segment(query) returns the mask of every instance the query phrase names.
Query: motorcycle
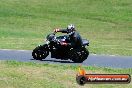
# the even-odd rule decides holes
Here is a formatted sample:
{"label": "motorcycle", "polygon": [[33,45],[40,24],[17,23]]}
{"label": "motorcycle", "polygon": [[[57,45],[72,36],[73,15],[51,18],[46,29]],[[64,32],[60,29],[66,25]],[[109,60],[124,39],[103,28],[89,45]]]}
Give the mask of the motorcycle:
{"label": "motorcycle", "polygon": [[86,48],[86,46],[89,46],[89,41],[85,39],[82,39],[82,41],[83,43],[81,47],[76,48],[72,47],[71,42],[68,35],[65,35],[56,37],[55,34],[57,33],[54,33],[56,32],[52,33],[48,35],[47,34],[46,40],[46,44],[40,45],[35,48],[32,53],[33,58],[37,60],[42,60],[46,58],[49,54],[50,52],[51,54],[51,58],[54,58],[63,60],[67,60],[69,59],[76,63],[81,63],[85,60],[86,60],[89,54],[89,52]]}

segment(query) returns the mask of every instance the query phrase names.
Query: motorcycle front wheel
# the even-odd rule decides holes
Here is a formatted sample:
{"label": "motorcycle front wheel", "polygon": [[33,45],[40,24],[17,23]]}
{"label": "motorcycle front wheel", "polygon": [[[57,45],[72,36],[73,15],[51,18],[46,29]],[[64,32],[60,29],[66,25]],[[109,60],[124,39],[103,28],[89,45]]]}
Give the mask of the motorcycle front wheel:
{"label": "motorcycle front wheel", "polygon": [[46,50],[41,47],[37,47],[33,50],[32,54],[33,58],[37,60],[41,60],[46,58],[49,54],[49,51]]}

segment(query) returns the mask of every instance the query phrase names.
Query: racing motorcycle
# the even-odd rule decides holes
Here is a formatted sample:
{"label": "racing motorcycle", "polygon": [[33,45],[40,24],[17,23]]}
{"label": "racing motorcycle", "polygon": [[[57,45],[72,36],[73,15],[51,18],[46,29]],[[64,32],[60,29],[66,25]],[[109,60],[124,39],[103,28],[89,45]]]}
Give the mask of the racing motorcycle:
{"label": "racing motorcycle", "polygon": [[46,40],[46,44],[40,45],[35,48],[32,53],[33,58],[37,60],[42,60],[46,58],[49,54],[50,52],[51,54],[51,58],[54,58],[63,60],[67,60],[69,59],[76,63],[81,63],[85,60],[86,60],[89,54],[89,52],[86,48],[86,46],[89,46],[89,41],[85,39],[82,39],[83,44],[82,45],[81,47],[77,47],[77,48],[72,47],[71,42],[68,35],[58,36],[59,37],[55,36],[56,34],[56,32],[55,32],[53,33],[52,33],[48,35],[47,34]]}

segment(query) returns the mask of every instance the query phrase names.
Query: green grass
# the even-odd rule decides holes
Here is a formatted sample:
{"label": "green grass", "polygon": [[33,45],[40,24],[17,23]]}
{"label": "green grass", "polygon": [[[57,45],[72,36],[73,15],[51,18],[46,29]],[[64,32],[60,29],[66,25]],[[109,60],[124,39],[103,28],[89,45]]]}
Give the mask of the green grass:
{"label": "green grass", "polygon": [[76,25],[77,29],[83,37],[88,39],[90,40],[90,44],[89,49],[90,53],[103,54],[125,55],[132,55],[132,4],[132,0],[79,0],[0,0],[0,48],[5,49],[3,48],[14,49],[28,49],[32,50],[34,48],[39,44],[43,44],[43,39],[48,33],[52,32],[54,28],[64,28],[70,23],[72,23]]}
{"label": "green grass", "polygon": [[[76,77],[75,79],[77,72],[78,74],[78,66],[76,65],[66,65],[58,64],[60,65],[54,64],[45,64],[47,63],[42,64],[30,62],[25,62],[7,61],[0,61],[0,88],[81,88],[107,88],[132,88],[132,83],[128,84],[87,84],[81,87],[81,86],[76,83]],[[132,69],[118,69],[108,68],[96,67],[86,66],[82,66],[87,72],[89,74],[93,73],[97,73],[104,74],[102,73],[116,74],[125,73],[123,74],[128,74],[132,75]]]}

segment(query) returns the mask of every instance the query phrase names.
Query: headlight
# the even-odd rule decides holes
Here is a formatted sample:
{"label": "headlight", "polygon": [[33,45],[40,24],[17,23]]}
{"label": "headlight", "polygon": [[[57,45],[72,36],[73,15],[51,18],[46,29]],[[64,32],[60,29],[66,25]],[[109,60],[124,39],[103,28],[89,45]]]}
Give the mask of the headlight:
{"label": "headlight", "polygon": [[49,41],[46,41],[46,44],[49,44]]}
{"label": "headlight", "polygon": [[49,35],[45,38],[50,41],[52,41],[54,39],[54,35],[52,34]]}

